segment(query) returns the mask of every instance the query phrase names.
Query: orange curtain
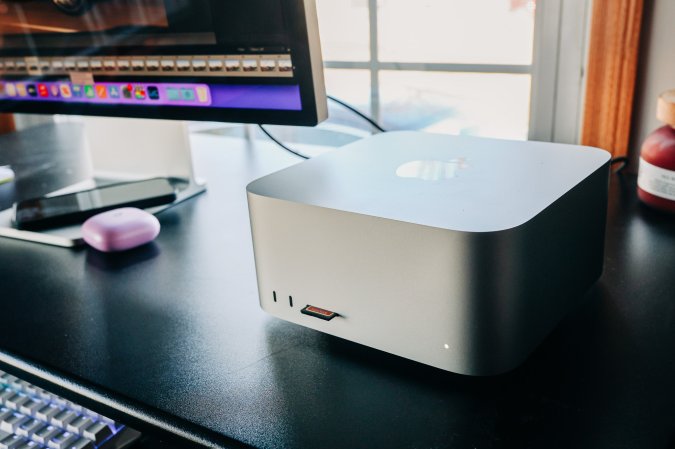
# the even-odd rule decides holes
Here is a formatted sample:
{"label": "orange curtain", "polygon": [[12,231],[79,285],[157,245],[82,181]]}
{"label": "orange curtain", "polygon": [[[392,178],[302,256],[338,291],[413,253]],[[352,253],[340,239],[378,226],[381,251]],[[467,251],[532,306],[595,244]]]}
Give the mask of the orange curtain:
{"label": "orange curtain", "polygon": [[627,155],[628,151],[638,58],[640,35],[644,4],[644,0],[594,0],[590,40],[583,128],[582,133],[582,144],[607,149],[615,157]]}

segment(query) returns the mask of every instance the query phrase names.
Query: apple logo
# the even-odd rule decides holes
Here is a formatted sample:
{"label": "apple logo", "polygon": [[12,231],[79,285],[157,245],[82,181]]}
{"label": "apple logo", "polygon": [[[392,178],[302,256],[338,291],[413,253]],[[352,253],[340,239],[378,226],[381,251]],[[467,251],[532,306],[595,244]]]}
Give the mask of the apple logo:
{"label": "apple logo", "polygon": [[465,158],[457,158],[449,161],[433,160],[425,160],[411,161],[400,165],[396,171],[397,176],[404,178],[415,178],[427,181],[437,181],[455,178],[458,174],[459,170],[465,169],[469,167]]}

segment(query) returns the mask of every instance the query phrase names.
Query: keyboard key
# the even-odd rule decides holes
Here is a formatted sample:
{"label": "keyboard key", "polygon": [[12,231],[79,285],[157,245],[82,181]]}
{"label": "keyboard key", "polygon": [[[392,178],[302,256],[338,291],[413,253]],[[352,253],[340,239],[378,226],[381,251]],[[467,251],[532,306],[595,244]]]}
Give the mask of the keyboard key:
{"label": "keyboard key", "polygon": [[22,436],[28,437],[46,425],[44,423],[34,418],[30,418],[30,419],[21,424],[16,430],[15,433]]}
{"label": "keyboard key", "polygon": [[56,427],[51,425],[48,425],[38,431],[30,438],[34,441],[41,444],[47,444],[50,439],[62,431]]}
{"label": "keyboard key", "polygon": [[29,395],[34,396],[36,395],[39,389],[39,388],[29,383],[24,381],[22,384],[23,386],[23,391]]}
{"label": "keyboard key", "polygon": [[6,400],[4,405],[8,408],[10,408],[18,411],[21,405],[23,405],[31,399],[27,395],[20,393],[16,393],[11,397]]}
{"label": "keyboard key", "polygon": [[70,445],[75,443],[80,438],[67,431],[55,436],[48,442],[47,446],[52,449],[67,449]]}
{"label": "keyboard key", "polygon": [[21,380],[17,380],[12,386],[14,388],[18,391],[19,391],[26,394],[32,394],[27,390],[31,388],[31,384],[25,381]]}
{"label": "keyboard key", "polygon": [[57,426],[61,428],[66,428],[67,424],[71,422],[77,418],[78,414],[72,411],[66,409],[53,416],[51,420],[51,424]]}
{"label": "keyboard key", "polygon": [[37,387],[35,396],[40,399],[46,403],[47,403],[51,402],[53,395],[42,389],[38,388]]}
{"label": "keyboard key", "polygon": [[83,435],[85,429],[86,429],[95,423],[92,419],[86,416],[80,416],[69,423],[66,427],[67,430],[71,432],[79,435]]}
{"label": "keyboard key", "polygon": [[2,421],[14,413],[15,412],[5,407],[0,407],[0,421]]}
{"label": "keyboard key", "polygon": [[13,433],[15,432],[17,428],[30,419],[23,414],[17,413],[12,413],[12,414],[0,422],[0,430]]}
{"label": "keyboard key", "polygon": [[50,404],[37,411],[36,416],[39,419],[46,422],[50,421],[52,417],[61,412],[61,409],[57,406],[53,404]]}
{"label": "keyboard key", "polygon": [[17,449],[40,449],[40,446],[36,443],[32,441],[25,441],[24,444],[16,448]]}
{"label": "keyboard key", "polygon": [[11,387],[17,390],[21,390],[23,385],[24,381],[15,377],[9,382],[10,387]]}
{"label": "keyboard key", "polygon": [[22,445],[26,441],[18,435],[11,435],[0,441],[0,449],[15,449]]}
{"label": "keyboard key", "polygon": [[0,392],[0,405],[4,405],[7,399],[8,399],[14,395],[15,393],[14,391],[8,388],[6,388]]}
{"label": "keyboard key", "polygon": [[14,376],[8,374],[4,377],[3,382],[6,384],[10,386],[18,379]]}
{"label": "keyboard key", "polygon": [[50,401],[60,407],[65,407],[68,401],[58,396],[54,395],[52,395],[52,400]]}
{"label": "keyboard key", "polygon": [[82,414],[87,416],[94,420],[94,421],[101,420],[101,416],[99,414],[88,409],[83,409],[83,413]]}
{"label": "keyboard key", "polygon": [[66,405],[66,409],[67,408],[74,411],[78,413],[82,413],[83,409],[83,407],[82,406],[71,401],[68,401]]}
{"label": "keyboard key", "polygon": [[108,425],[102,422],[98,422],[84,430],[84,437],[95,442],[95,444],[99,444],[113,433],[112,432]]}
{"label": "keyboard key", "polygon": [[33,415],[46,404],[39,400],[29,399],[30,400],[23,404],[19,409],[20,412],[27,415]]}

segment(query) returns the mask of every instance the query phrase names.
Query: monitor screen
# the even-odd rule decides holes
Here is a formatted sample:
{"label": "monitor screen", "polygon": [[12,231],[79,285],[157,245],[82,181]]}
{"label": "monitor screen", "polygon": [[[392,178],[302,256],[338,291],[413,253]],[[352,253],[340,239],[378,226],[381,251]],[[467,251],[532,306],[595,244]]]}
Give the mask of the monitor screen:
{"label": "monitor screen", "polygon": [[0,0],[0,111],[50,113],[312,125],[326,117],[326,105],[314,0]]}

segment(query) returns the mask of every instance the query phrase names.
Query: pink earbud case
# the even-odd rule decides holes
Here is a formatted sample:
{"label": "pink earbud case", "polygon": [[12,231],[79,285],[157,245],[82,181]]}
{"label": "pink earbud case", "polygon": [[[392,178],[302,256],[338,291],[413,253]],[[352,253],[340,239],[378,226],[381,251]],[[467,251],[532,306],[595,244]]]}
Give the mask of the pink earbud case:
{"label": "pink earbud case", "polygon": [[99,214],[88,219],[82,226],[82,232],[85,242],[99,251],[108,252],[115,252],[128,250],[150,242],[156,238],[161,230],[159,220],[153,215],[138,208],[121,208]]}

